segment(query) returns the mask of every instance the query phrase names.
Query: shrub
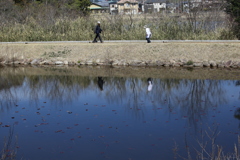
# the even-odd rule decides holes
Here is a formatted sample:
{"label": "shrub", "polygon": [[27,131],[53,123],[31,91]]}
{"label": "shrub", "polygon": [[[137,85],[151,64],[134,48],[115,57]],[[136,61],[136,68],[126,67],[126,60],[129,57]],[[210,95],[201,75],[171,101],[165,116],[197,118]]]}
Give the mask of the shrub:
{"label": "shrub", "polygon": [[186,65],[193,65],[193,61],[192,60],[188,60],[190,61],[187,61]]}
{"label": "shrub", "polygon": [[237,38],[240,39],[240,1],[234,0],[227,0],[227,4],[226,11],[232,18],[234,22],[234,24],[232,28],[233,31]]}

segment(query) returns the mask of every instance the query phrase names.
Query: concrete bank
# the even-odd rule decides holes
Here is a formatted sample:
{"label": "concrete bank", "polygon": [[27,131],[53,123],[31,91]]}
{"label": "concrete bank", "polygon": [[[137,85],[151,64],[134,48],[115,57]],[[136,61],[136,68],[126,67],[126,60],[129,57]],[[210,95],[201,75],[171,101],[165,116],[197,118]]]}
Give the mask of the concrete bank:
{"label": "concrete bank", "polygon": [[186,67],[201,67],[240,68],[240,41],[235,40],[231,41],[212,41],[208,40],[204,41],[203,40],[195,41],[177,40],[173,41],[167,40],[153,40],[152,43],[146,43],[146,41],[138,40],[140,41],[104,41],[104,43],[90,43],[86,41],[48,42],[4,42],[0,43],[0,63],[4,65],[83,65],[97,65],[130,66],[163,66]]}

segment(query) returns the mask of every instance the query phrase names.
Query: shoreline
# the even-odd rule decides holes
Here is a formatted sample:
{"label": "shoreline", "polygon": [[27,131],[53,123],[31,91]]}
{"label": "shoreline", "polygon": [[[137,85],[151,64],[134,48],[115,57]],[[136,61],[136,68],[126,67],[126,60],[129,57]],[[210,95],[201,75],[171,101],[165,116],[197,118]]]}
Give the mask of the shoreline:
{"label": "shoreline", "polygon": [[121,66],[89,66],[85,65],[77,66],[70,66],[66,65],[58,66],[41,65],[35,66],[29,65],[25,66],[21,65],[22,66],[10,67],[0,67],[1,73],[0,71],[2,77],[11,75],[18,76],[44,76],[48,77],[55,76],[80,76],[85,77],[83,76],[96,77],[118,77],[147,78],[152,77],[150,78],[171,79],[194,79],[223,80],[239,80],[239,76],[240,70],[232,68],[199,68],[201,67],[195,68],[171,67],[143,67]]}
{"label": "shoreline", "polygon": [[204,67],[233,68],[240,68],[240,41],[236,40],[225,41],[219,41],[201,40],[197,41],[185,40],[152,40],[152,43],[148,43],[144,40],[137,41],[104,41],[104,43],[89,43],[88,41],[48,42],[0,42],[0,64],[5,65],[95,65],[118,66],[143,66],[186,67]]}

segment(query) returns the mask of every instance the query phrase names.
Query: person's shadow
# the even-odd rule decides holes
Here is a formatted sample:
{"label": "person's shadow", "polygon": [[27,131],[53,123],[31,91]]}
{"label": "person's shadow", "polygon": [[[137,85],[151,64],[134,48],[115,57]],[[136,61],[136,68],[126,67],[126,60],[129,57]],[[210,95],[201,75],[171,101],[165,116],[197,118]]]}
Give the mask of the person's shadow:
{"label": "person's shadow", "polygon": [[103,89],[103,84],[105,83],[103,79],[101,78],[103,77],[98,77],[98,81],[97,81],[99,89],[102,91]]}

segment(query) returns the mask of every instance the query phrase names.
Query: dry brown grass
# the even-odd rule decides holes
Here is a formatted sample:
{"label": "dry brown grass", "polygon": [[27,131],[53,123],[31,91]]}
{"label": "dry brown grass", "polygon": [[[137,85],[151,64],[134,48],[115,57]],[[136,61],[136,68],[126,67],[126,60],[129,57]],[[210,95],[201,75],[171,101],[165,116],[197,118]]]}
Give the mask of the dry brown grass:
{"label": "dry brown grass", "polygon": [[[159,60],[163,61],[176,60],[191,60],[195,62],[210,61],[212,60],[216,62],[228,61],[229,60],[236,61],[240,62],[240,43],[152,43],[150,44],[141,42],[137,43],[136,42],[128,43],[102,43],[104,44],[96,43],[98,44],[86,43],[70,42],[64,43],[58,42],[60,43],[31,43],[27,44],[21,43],[4,43],[0,44],[0,57],[7,59],[33,59],[40,58],[52,60],[60,60],[75,61],[73,62],[88,60],[93,60],[93,61],[98,59],[103,60],[110,59],[130,61],[131,60],[154,61]],[[50,53],[61,53],[57,56],[49,56]],[[66,52],[66,54],[60,54]]]}

